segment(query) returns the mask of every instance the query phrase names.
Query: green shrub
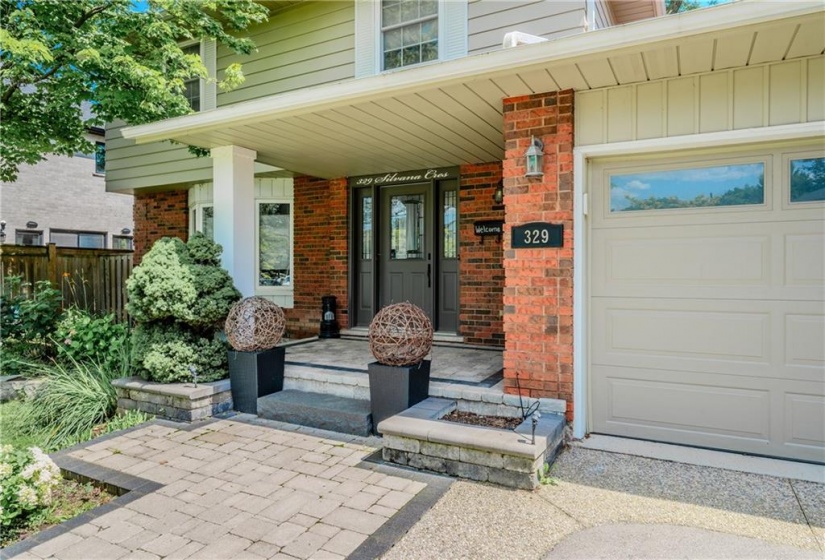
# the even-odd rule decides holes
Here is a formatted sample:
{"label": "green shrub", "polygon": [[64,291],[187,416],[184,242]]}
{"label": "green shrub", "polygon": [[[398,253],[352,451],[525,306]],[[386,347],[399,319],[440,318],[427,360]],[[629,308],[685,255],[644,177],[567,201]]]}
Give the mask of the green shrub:
{"label": "green shrub", "polygon": [[54,349],[52,338],[61,312],[62,292],[51,287],[50,281],[38,281],[33,286],[29,283],[24,283],[20,276],[6,276],[3,282],[3,289],[0,295],[0,328],[2,332],[3,352],[9,351],[25,359],[30,358],[39,359],[53,355]]}
{"label": "green shrub", "polygon": [[199,380],[208,381],[220,379],[227,375],[227,345],[217,335],[231,307],[240,297],[229,275],[220,265],[221,247],[200,234],[194,234],[186,244],[176,238],[165,238],[158,240],[133,272],[127,284],[130,314],[139,323],[132,333],[132,362],[136,373],[149,380],[166,383],[191,381],[190,365],[197,369]]}
{"label": "green shrub", "polygon": [[92,362],[109,368],[118,367],[128,341],[127,325],[117,322],[114,315],[96,316],[91,314],[87,311],[77,308],[71,308],[66,311],[58,324],[55,336],[59,353],[78,362]]}
{"label": "green shrub", "polygon": [[51,502],[52,491],[61,479],[60,470],[49,457],[38,448],[16,449],[8,444],[0,447],[0,479],[2,483],[0,490],[0,527],[3,533],[26,522],[27,518],[46,509]]}
{"label": "green shrub", "polygon": [[213,334],[212,338],[203,337],[190,330],[182,329],[179,324],[146,324],[135,326],[132,337],[132,363],[140,365],[139,371],[146,380],[163,383],[192,382],[192,377],[189,367],[195,366],[199,381],[207,382],[222,379],[227,375],[227,344]]}

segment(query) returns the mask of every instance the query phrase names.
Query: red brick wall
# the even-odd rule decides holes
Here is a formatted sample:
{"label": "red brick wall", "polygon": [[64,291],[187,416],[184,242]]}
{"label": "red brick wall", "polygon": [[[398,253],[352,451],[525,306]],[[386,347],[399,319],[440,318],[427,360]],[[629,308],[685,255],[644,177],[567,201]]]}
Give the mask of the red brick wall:
{"label": "red brick wall", "polygon": [[327,180],[308,177],[296,177],[294,181],[294,272],[293,276],[294,296],[294,308],[285,310],[287,321],[287,330],[290,336],[297,337],[318,335],[321,316],[321,296],[334,295],[337,299],[336,317],[342,329],[348,327],[348,229],[347,225],[348,207],[348,189],[346,179]]}
{"label": "red brick wall", "polygon": [[148,193],[135,193],[133,210],[134,224],[133,240],[134,248],[133,264],[138,266],[142,257],[156,240],[163,237],[178,237],[186,242],[188,236],[188,190]]}
{"label": "red brick wall", "polygon": [[[568,419],[572,419],[573,358],[573,91],[565,91],[504,99],[505,160],[503,166],[505,201],[505,246],[509,246],[509,235],[512,226],[534,221],[543,221],[564,224],[564,248],[505,250],[504,326],[505,338],[504,366],[505,370],[505,392],[516,393],[520,386],[522,394],[537,397],[549,397],[567,400]],[[544,176],[540,178],[524,178],[524,156],[533,135],[544,142]]]}
{"label": "red brick wall", "polygon": [[460,170],[459,211],[460,226],[459,231],[460,261],[459,265],[460,333],[468,344],[504,345],[504,334],[502,324],[502,295],[504,286],[503,243],[495,237],[479,237],[474,234],[473,222],[481,220],[504,220],[504,207],[493,202],[492,196],[501,177],[501,162],[462,166]]}

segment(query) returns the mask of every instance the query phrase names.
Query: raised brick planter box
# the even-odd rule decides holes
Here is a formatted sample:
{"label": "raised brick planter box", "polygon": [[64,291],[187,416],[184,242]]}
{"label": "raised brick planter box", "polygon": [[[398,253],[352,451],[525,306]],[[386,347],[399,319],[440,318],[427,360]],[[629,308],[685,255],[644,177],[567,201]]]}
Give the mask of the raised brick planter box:
{"label": "raised brick planter box", "polygon": [[128,377],[115,380],[112,383],[116,390],[118,399],[118,410],[140,410],[161,418],[189,422],[206,418],[231,410],[233,405],[229,379],[214,382],[193,384],[187,383],[163,384],[146,381],[138,377]]}
{"label": "raised brick planter box", "polygon": [[563,442],[564,417],[556,414],[545,414],[540,418],[534,443],[531,437],[531,423],[529,418],[514,431],[468,425],[438,420],[458,406],[455,400],[429,398],[417,405],[380,423],[377,430],[384,435],[382,455],[384,460],[416,468],[479,481],[484,481],[515,488],[532,489],[539,485],[538,473],[545,464],[553,461]]}

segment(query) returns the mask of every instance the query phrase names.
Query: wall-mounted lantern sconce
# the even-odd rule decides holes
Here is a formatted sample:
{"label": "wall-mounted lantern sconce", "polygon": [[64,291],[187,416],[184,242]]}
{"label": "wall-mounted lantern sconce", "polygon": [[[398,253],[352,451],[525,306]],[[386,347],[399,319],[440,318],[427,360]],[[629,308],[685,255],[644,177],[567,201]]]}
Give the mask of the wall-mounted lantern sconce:
{"label": "wall-mounted lantern sconce", "polygon": [[122,228],[121,233],[121,234],[125,235],[129,235],[131,233],[131,229],[129,228]]}
{"label": "wall-mounted lantern sconce", "polygon": [[38,223],[34,221],[29,221],[26,223],[26,227],[30,229],[33,229],[38,227]]}
{"label": "wall-mounted lantern sconce", "polygon": [[7,221],[4,220],[0,221],[0,243],[4,243],[6,238],[6,231],[5,233],[6,226],[6,222]]}
{"label": "wall-mounted lantern sconce", "polygon": [[526,167],[525,177],[543,177],[543,154],[544,146],[542,141],[532,136],[531,144],[525,153],[525,169]]}
{"label": "wall-mounted lantern sconce", "polygon": [[498,183],[492,197],[493,200],[496,205],[499,205],[503,203],[503,178]]}

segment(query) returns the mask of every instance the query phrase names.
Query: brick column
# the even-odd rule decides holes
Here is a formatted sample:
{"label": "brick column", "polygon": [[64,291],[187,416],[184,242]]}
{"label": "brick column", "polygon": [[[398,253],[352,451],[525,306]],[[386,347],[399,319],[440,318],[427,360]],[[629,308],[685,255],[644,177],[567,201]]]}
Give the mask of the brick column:
{"label": "brick column", "polygon": [[[505,201],[504,302],[504,321],[505,343],[504,359],[505,393],[517,393],[520,386],[522,395],[566,399],[568,420],[572,420],[573,362],[573,91],[555,92],[504,99],[505,157],[503,168]],[[510,249],[510,233],[513,226],[536,221],[564,224],[564,248]],[[540,178],[525,178],[524,156],[533,135],[544,142],[544,176]]]}
{"label": "brick column", "polygon": [[481,220],[504,220],[504,206],[494,204],[493,194],[501,177],[501,162],[460,166],[459,208],[459,234],[460,256],[459,266],[460,332],[466,343],[473,344],[502,346],[504,337],[502,327],[502,296],[504,285],[504,272],[502,268],[503,242],[495,237],[482,238],[474,234],[474,222]]}
{"label": "brick column", "polygon": [[177,237],[186,242],[188,235],[188,194],[187,190],[146,193],[139,192],[135,194],[133,207],[134,229],[133,239],[134,249],[133,261],[135,266],[139,264],[142,258],[156,240],[165,237]]}
{"label": "brick column", "polygon": [[349,191],[346,179],[329,180],[303,176],[294,178],[294,308],[285,310],[288,330],[292,336],[304,336],[317,335],[320,327],[321,311],[321,296],[336,295],[337,307],[337,319],[342,329],[348,327],[348,229],[347,224]]}

